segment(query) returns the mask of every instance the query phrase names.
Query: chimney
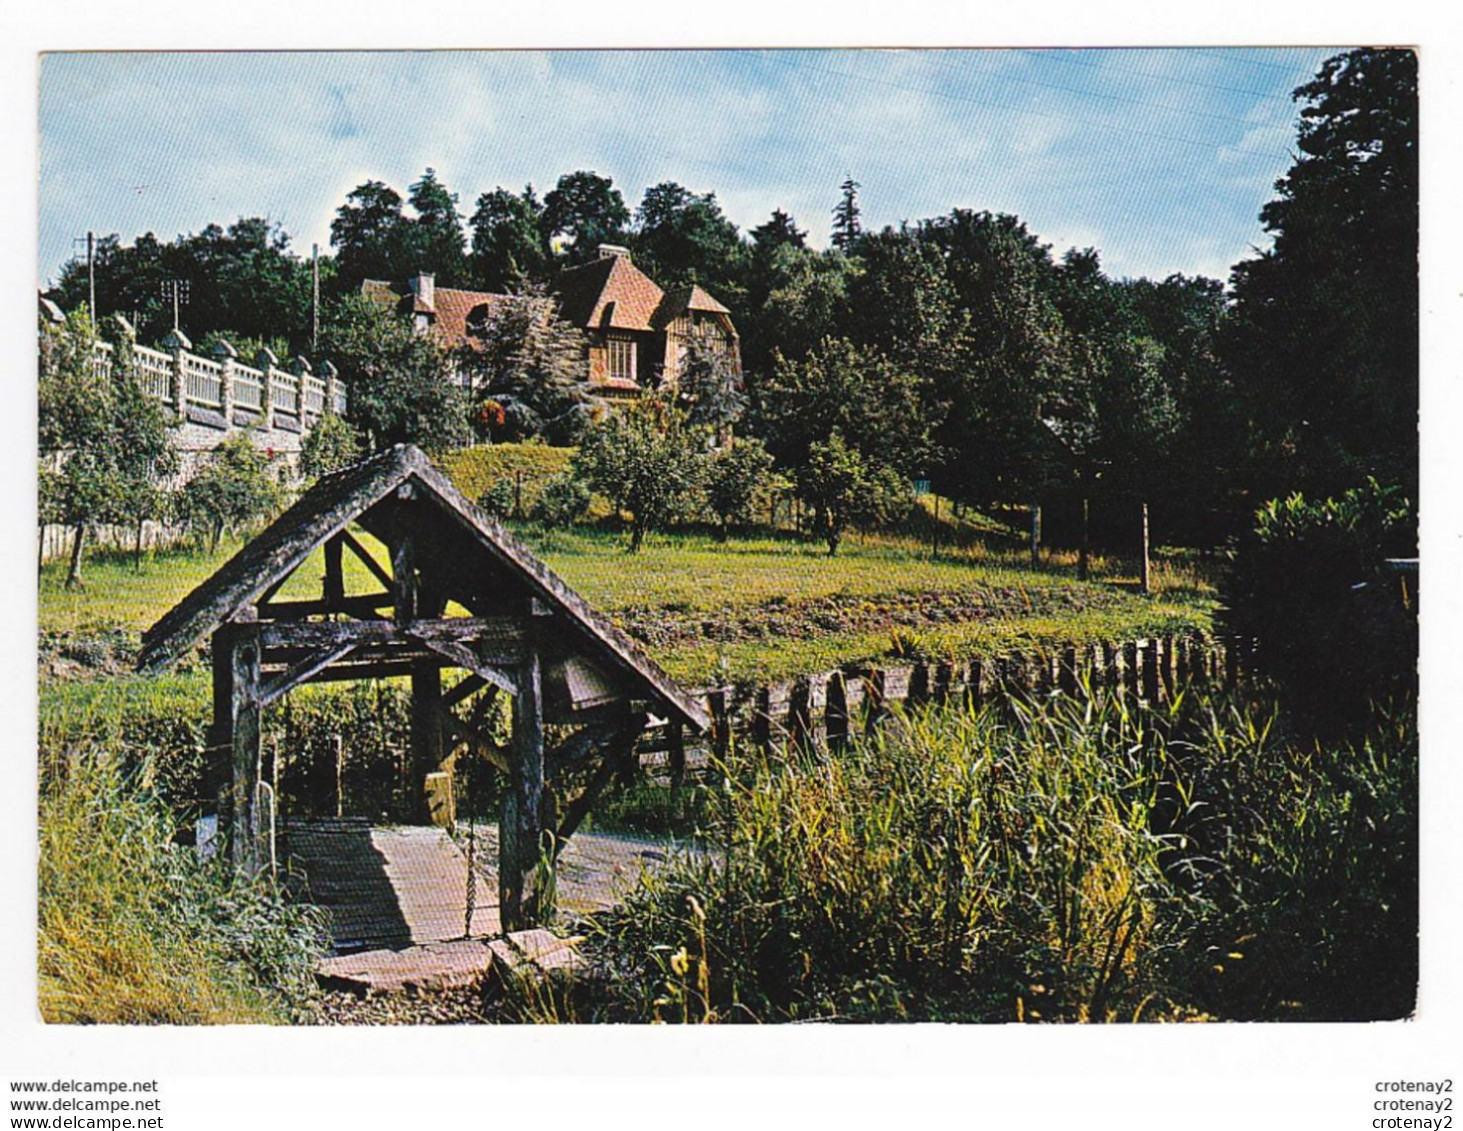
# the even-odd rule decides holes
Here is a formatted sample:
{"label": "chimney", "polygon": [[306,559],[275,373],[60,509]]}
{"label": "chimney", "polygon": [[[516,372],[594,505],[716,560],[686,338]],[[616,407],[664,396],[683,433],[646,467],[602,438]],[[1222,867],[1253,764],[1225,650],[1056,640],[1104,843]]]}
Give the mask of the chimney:
{"label": "chimney", "polygon": [[605,243],[601,243],[597,247],[599,259],[619,257],[629,261],[631,257],[629,249],[623,246]]}
{"label": "chimney", "polygon": [[435,312],[435,285],[433,273],[420,272],[409,280],[410,290],[416,300],[417,309],[424,309]]}

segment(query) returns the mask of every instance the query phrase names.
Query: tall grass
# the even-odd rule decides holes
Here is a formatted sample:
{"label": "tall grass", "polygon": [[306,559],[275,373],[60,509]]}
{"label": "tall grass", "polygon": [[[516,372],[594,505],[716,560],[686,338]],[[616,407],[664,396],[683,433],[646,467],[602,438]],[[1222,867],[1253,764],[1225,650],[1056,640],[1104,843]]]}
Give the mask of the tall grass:
{"label": "tall grass", "polygon": [[903,716],[841,754],[793,753],[729,765],[723,804],[724,854],[680,862],[646,883],[621,911],[599,917],[592,936],[601,990],[571,1004],[578,1017],[650,1020],[1010,1020],[1121,1021],[1210,1017],[1396,1018],[1411,1011],[1416,982],[1415,731],[1407,715],[1350,748],[1328,750],[1280,745],[1267,721],[1230,704],[1184,701],[1157,713],[1102,699],[1058,697],[1001,711],[942,709]]}
{"label": "tall grass", "polygon": [[38,974],[40,1014],[52,1023],[275,1023],[301,1019],[308,1007],[314,963],[321,950],[320,925],[312,911],[285,904],[270,883],[234,880],[223,860],[200,862],[193,849],[173,844],[174,818],[156,796],[105,758],[89,754],[51,765],[43,781],[39,820]]}

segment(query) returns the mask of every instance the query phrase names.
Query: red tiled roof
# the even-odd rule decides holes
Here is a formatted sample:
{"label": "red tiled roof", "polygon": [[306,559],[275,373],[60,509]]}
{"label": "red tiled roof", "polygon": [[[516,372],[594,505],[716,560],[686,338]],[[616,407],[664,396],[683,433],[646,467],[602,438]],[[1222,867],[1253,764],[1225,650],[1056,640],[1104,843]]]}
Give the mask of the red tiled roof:
{"label": "red tiled roof", "polygon": [[665,292],[624,256],[614,255],[604,257],[562,273],[555,288],[561,303],[561,316],[573,324],[585,328],[649,331],[655,329],[654,319]]}
{"label": "red tiled roof", "polygon": [[378,280],[365,280],[362,285],[363,295],[393,308],[433,312],[435,316],[432,325],[433,333],[443,345],[453,348],[466,344],[475,344],[467,333],[468,322],[478,320],[495,304],[514,301],[514,296],[441,287],[434,287],[434,301],[431,307],[426,307],[416,300],[407,283],[395,284]]}

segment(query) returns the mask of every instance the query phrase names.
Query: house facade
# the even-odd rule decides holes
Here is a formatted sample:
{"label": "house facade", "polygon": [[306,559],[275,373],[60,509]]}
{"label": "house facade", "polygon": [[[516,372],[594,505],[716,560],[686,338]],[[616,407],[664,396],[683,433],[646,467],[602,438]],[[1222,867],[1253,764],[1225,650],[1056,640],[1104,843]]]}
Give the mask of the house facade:
{"label": "house facade", "polygon": [[[697,348],[714,353],[740,375],[740,340],[727,308],[697,285],[664,290],[634,264],[627,248],[601,244],[596,260],[562,272],[554,287],[561,317],[584,334],[584,378],[597,394],[609,398],[632,398],[661,383],[676,384],[691,352]],[[495,304],[514,302],[514,296],[437,287],[431,274],[419,274],[403,283],[368,280],[362,284],[364,294],[409,316],[420,331],[432,334],[448,349],[473,345],[470,328],[485,321]]]}

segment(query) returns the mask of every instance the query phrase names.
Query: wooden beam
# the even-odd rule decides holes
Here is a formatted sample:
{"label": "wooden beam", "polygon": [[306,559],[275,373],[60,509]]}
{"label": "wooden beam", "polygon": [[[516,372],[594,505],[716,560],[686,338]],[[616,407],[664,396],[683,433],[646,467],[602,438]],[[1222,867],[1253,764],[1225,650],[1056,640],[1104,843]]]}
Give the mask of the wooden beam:
{"label": "wooden beam", "polygon": [[512,695],[518,695],[521,685],[505,672],[480,658],[471,648],[459,643],[437,639],[422,639],[422,643],[459,667],[463,668]]}
{"label": "wooden beam", "polygon": [[416,570],[415,538],[409,533],[397,543],[392,554],[393,589],[396,595],[395,618],[398,624],[404,624],[417,618],[418,581]]}
{"label": "wooden beam", "polygon": [[343,613],[358,617],[376,617],[381,608],[392,607],[396,596],[390,592],[365,595],[342,596],[336,599],[329,598],[265,603],[261,602],[258,607],[260,616],[287,620],[334,613]]}
{"label": "wooden beam", "polygon": [[232,863],[239,872],[253,876],[269,859],[269,846],[260,842],[268,832],[258,808],[261,764],[260,690],[260,645],[257,625],[232,625],[215,633],[215,738],[228,765],[220,805],[219,831],[226,836]]}
{"label": "wooden beam", "polygon": [[342,561],[342,537],[338,535],[326,541],[324,549],[325,575],[323,582],[322,598],[327,607],[338,608],[345,601],[345,594]]}
{"label": "wooden beam", "polygon": [[623,769],[624,764],[634,760],[635,744],[647,721],[644,714],[628,717],[604,745],[604,755],[600,765],[583,792],[567,808],[556,832],[554,846],[556,856],[581,824],[617,771]]}
{"label": "wooden beam", "polygon": [[440,703],[442,697],[440,667],[430,660],[414,664],[411,676],[410,735],[409,767],[410,809],[417,823],[430,823],[430,811],[426,790],[426,776],[441,769],[446,753],[444,745]]}
{"label": "wooden beam", "polygon": [[482,677],[475,674],[470,674],[461,680],[450,690],[444,693],[443,700],[443,707],[451,708],[464,701],[476,692],[489,685]]}
{"label": "wooden beam", "polygon": [[354,556],[358,558],[377,579],[384,586],[389,589],[393,588],[393,579],[374,557],[348,531],[343,529],[339,533],[338,537],[343,546],[350,549]]}
{"label": "wooden beam", "polygon": [[351,652],[356,647],[353,643],[345,642],[312,654],[269,680],[261,689],[259,696],[259,706],[267,707],[285,693]]}
{"label": "wooden beam", "polygon": [[358,645],[405,645],[426,644],[432,641],[453,642],[470,642],[478,648],[484,661],[514,666],[522,661],[523,631],[511,618],[450,617],[412,621],[405,624],[385,621],[339,622],[304,621],[298,622],[272,622],[260,624],[261,644],[267,649],[293,648],[316,649],[350,641]]}

